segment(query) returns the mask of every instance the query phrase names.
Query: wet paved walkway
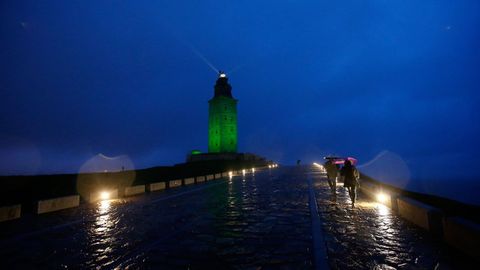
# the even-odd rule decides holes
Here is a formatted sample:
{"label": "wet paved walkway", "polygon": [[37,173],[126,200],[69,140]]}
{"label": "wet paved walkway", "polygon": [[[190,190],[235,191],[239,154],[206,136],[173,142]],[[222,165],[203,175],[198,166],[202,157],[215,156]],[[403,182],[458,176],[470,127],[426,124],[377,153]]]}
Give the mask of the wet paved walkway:
{"label": "wet paved walkway", "polygon": [[337,184],[337,195],[333,196],[330,188],[323,174],[314,171],[309,173],[314,182],[319,211],[323,221],[324,237],[331,269],[437,269],[472,269],[476,269],[472,261],[446,247],[444,243],[404,220],[394,213],[388,207],[372,201],[362,193],[358,193],[358,197],[355,208],[351,208],[351,201],[347,191],[341,184]]}
{"label": "wet paved walkway", "polygon": [[329,263],[332,269],[389,269],[393,267],[401,269],[433,269],[438,262],[456,263],[455,258],[446,257],[443,245],[390,213],[388,209],[360,198],[358,208],[349,209],[347,196],[340,187],[337,202],[333,202],[324,177],[310,168],[288,167],[272,170],[261,171],[251,174],[179,188],[132,198],[109,201],[37,217],[28,217],[21,220],[0,225],[0,269],[26,268],[49,269],[201,269],[314,269],[312,226],[309,203],[309,190],[308,179],[312,181],[320,215]]}

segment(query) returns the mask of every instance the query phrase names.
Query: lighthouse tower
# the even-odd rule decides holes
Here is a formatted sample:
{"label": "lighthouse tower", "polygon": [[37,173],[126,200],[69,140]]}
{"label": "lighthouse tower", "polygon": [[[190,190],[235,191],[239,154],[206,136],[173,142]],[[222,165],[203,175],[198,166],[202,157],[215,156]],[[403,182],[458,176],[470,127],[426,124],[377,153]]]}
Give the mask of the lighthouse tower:
{"label": "lighthouse tower", "polygon": [[215,89],[214,96],[209,102],[209,140],[208,149],[209,153],[237,153],[237,100],[232,97],[230,84],[228,83],[228,79],[225,73],[220,72],[214,88]]}

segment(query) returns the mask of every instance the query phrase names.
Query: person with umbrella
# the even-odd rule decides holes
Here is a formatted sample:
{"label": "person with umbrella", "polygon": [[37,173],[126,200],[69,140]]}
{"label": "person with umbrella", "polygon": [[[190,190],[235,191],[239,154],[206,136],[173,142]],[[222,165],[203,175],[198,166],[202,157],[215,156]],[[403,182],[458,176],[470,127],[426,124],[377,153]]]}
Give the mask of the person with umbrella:
{"label": "person with umbrella", "polygon": [[327,179],[330,187],[334,196],[336,196],[336,185],[338,173],[338,168],[333,159],[327,159],[327,160],[324,165],[327,175]]}

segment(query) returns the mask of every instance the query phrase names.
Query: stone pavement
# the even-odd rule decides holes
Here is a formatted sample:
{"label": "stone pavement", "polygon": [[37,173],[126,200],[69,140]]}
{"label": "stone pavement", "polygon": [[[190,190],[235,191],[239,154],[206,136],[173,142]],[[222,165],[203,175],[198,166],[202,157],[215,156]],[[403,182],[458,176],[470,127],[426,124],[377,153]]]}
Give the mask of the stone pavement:
{"label": "stone pavement", "polygon": [[468,260],[456,255],[451,255],[444,245],[391,213],[389,209],[360,197],[357,209],[350,209],[348,195],[340,187],[336,202],[333,202],[326,180],[321,174],[310,167],[286,167],[281,169],[259,171],[251,174],[158,192],[136,197],[102,202],[56,213],[26,218],[10,223],[0,224],[0,269],[7,269],[243,269],[311,269],[315,267],[313,258],[312,227],[309,202],[309,178],[313,183],[318,205],[329,263],[331,269],[434,269],[438,263],[466,270]]}
{"label": "stone pavement", "polygon": [[231,268],[276,269],[280,268],[299,269],[308,269],[312,267],[311,256],[311,230],[308,203],[308,186],[302,174],[287,170],[280,172],[267,170],[258,173],[205,183],[132,198],[101,202],[76,209],[37,217],[17,223],[3,224],[0,242],[0,269],[20,268],[55,269],[125,269],[189,269],[210,268],[226,269]]}
{"label": "stone pavement", "polygon": [[312,268],[311,255],[311,236],[310,219],[308,204],[307,184],[300,175],[285,172],[280,178],[278,175],[265,173],[254,176],[239,177],[228,182],[226,192],[222,194],[212,192],[200,210],[199,215],[193,226],[179,235],[161,243],[148,252],[142,255],[146,259],[134,261],[131,266],[140,266],[153,269],[163,267],[184,269],[186,265],[191,268],[244,269],[308,269]]}
{"label": "stone pavement", "polygon": [[323,229],[331,269],[437,269],[476,269],[474,262],[470,259],[450,249],[442,242],[397,216],[387,207],[372,201],[360,192],[355,208],[351,208],[351,202],[348,193],[342,184],[337,184],[337,197],[334,197],[324,175],[318,172],[309,174],[314,180],[319,211],[323,221]]}

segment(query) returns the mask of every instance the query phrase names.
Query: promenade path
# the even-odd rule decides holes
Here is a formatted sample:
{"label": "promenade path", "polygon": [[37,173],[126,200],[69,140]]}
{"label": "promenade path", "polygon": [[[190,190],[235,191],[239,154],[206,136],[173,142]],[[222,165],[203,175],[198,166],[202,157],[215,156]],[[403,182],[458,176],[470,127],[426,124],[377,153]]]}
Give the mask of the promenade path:
{"label": "promenade path", "polygon": [[[17,221],[0,224],[0,269],[9,269],[246,269],[318,269],[323,261],[333,269],[433,269],[439,264],[442,269],[468,267],[469,260],[446,249],[443,243],[431,238],[427,234],[397,217],[387,208],[367,200],[361,196],[355,210],[350,207],[347,194],[339,187],[335,202],[322,173],[309,167],[288,167],[270,170],[264,170],[230,179],[213,180],[202,184],[187,186],[125,199],[105,201],[55,213],[38,216],[28,216]],[[321,225],[312,227],[312,221],[315,217]],[[317,201],[318,212],[310,212],[317,207],[311,203]]]}

